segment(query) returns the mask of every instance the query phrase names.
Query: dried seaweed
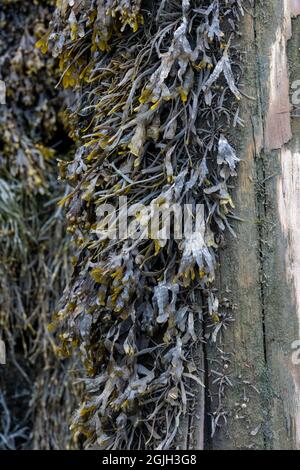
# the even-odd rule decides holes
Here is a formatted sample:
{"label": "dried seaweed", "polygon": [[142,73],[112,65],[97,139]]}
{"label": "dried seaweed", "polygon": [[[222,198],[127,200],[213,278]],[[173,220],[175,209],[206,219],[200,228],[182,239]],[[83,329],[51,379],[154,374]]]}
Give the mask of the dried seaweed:
{"label": "dried seaweed", "polygon": [[[60,61],[61,73],[59,84],[73,89],[73,101],[69,109],[70,134],[78,145],[73,161],[60,161],[60,177],[74,188],[62,202],[67,210],[68,228],[76,248],[73,276],[61,302],[61,308],[53,318],[53,327],[58,327],[62,354],[80,350],[85,371],[82,381],[85,386],[85,399],[73,416],[72,427],[75,436],[84,436],[86,448],[94,444],[103,449],[168,449],[174,447],[181,420],[196,399],[190,381],[202,388],[201,372],[193,357],[192,346],[204,339],[197,337],[195,326],[204,320],[217,327],[221,321],[214,283],[218,247],[230,225],[228,219],[233,207],[228,186],[229,179],[235,175],[238,158],[230,141],[231,125],[242,122],[237,118],[239,100],[237,54],[232,44],[243,11],[240,0],[195,1],[85,0],[60,0],[49,29],[36,45],[44,52],[49,48]],[[179,240],[174,236],[162,241],[157,231],[150,237],[111,239],[102,235],[101,206],[105,203],[118,205],[118,197],[126,195],[129,208],[138,203],[158,208],[163,204],[205,205],[199,231],[195,236]],[[144,217],[135,217],[137,230],[143,231]],[[121,208],[116,215],[119,221],[122,216]]]}

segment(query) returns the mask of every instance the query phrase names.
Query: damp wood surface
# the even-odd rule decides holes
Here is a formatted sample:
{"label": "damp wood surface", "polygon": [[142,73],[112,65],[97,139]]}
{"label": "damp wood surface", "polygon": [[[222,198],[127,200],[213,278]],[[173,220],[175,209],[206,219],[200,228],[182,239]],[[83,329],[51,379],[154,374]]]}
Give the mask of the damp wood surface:
{"label": "damp wood surface", "polygon": [[[220,257],[220,271],[219,278],[220,298],[225,295],[236,306],[235,321],[227,331],[222,341],[222,348],[230,357],[226,372],[233,386],[227,388],[224,404],[227,423],[211,437],[207,436],[207,448],[216,449],[300,449],[300,368],[292,363],[292,343],[299,339],[300,307],[300,118],[294,118],[290,100],[292,82],[300,78],[300,16],[300,1],[277,1],[257,2],[248,11],[243,21],[240,47],[243,53],[244,71],[242,91],[256,100],[243,100],[241,108],[245,126],[238,134],[237,139],[241,160],[238,179],[233,196],[236,214],[244,221],[234,223],[237,240],[227,237],[227,243]],[[208,358],[210,383],[207,405],[212,411],[216,409],[217,402],[214,372],[216,358],[215,350],[208,348],[207,354]]]}

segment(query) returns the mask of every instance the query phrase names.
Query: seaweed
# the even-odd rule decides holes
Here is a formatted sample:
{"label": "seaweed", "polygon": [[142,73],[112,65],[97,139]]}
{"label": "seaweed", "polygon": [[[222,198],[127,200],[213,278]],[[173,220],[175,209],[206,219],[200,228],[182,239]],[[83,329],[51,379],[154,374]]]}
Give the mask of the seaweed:
{"label": "seaweed", "polygon": [[[78,388],[73,383],[74,378],[66,364],[57,358],[55,341],[47,328],[53,311],[69,279],[70,271],[69,239],[66,233],[63,212],[56,204],[65,192],[57,180],[57,159],[69,145],[59,141],[66,140],[62,103],[66,103],[67,97],[54,89],[59,75],[58,65],[54,59],[44,57],[35,46],[36,41],[44,35],[53,12],[54,1],[1,1],[0,26],[0,79],[6,84],[6,104],[0,106],[0,267],[1,284],[0,331],[7,348],[7,364],[1,367],[0,420],[0,449],[28,448],[49,449],[66,448],[72,446],[72,439],[68,427],[71,411],[75,405]],[[72,360],[68,367],[75,366],[76,361]]]}
{"label": "seaweed", "polygon": [[[223,323],[219,302],[214,284],[218,250],[226,230],[233,232],[228,219],[234,209],[228,183],[235,176],[238,159],[232,141],[232,129],[242,124],[239,114],[239,56],[234,46],[234,39],[238,34],[238,23],[244,11],[240,0],[195,1],[191,0],[150,1],[130,0],[60,0],[57,4],[49,29],[37,45],[44,53],[49,50],[60,60],[61,75],[58,84],[73,91],[68,113],[70,134],[78,146],[74,158],[59,163],[61,179],[73,189],[60,203],[65,206],[69,232],[73,241],[73,274],[52,323],[61,341],[61,354],[80,353],[85,372],[81,380],[85,388],[83,401],[73,416],[72,429],[75,436],[83,436],[86,449],[95,444],[101,449],[169,449],[175,447],[181,421],[196,400],[195,387],[202,387],[201,372],[193,354],[194,347],[205,340],[197,332],[197,325],[206,322],[212,326],[212,342]],[[103,233],[102,204],[118,205],[119,196],[126,196],[129,209],[139,202],[159,212],[162,205],[204,206],[199,232],[190,237],[161,239],[157,230],[148,238],[117,237],[112,239]],[[142,234],[148,222],[138,212],[133,218],[137,232]],[[115,222],[122,226],[123,211],[119,206]]]}

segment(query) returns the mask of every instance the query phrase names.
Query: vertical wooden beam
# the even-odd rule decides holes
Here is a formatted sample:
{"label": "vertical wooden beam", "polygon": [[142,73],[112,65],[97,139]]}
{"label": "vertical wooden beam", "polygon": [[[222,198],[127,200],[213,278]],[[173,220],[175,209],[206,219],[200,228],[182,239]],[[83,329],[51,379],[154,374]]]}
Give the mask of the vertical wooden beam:
{"label": "vertical wooden beam", "polygon": [[[271,2],[257,2],[245,17],[242,27],[246,66],[244,72],[245,92],[257,99],[243,104],[242,115],[245,121],[245,128],[238,136],[240,155],[243,161],[240,165],[239,176],[234,196],[237,214],[246,221],[235,225],[239,240],[229,242],[221,257],[220,280],[220,291],[221,297],[228,287],[232,290],[231,299],[237,306],[234,325],[227,331],[222,348],[233,355],[229,366],[230,376],[233,386],[227,389],[224,408],[228,410],[228,426],[216,434],[212,444],[214,448],[300,449],[300,367],[292,363],[292,343],[299,339],[300,329],[300,118],[291,119],[289,94],[290,90],[289,80],[300,80],[299,52],[300,34],[300,19],[296,19],[292,28],[291,17],[300,14],[300,0],[275,0]],[[211,359],[217,359],[211,351]]]}
{"label": "vertical wooden beam", "polygon": [[[259,143],[254,137],[253,131],[252,118],[256,113],[257,101],[244,99],[241,105],[241,115],[245,122],[245,128],[234,132],[233,137],[237,142],[238,152],[241,159],[233,197],[236,208],[235,213],[244,221],[234,223],[234,229],[237,235],[237,240],[227,237],[227,245],[220,257],[220,298],[227,297],[236,306],[235,321],[227,330],[219,346],[228,356],[229,361],[224,361],[219,367],[220,354],[215,355],[214,348],[208,350],[208,358],[210,366],[210,389],[216,391],[216,385],[212,384],[217,377],[216,373],[227,375],[233,386],[227,386],[226,396],[223,402],[228,424],[215,433],[212,443],[212,449],[264,449],[263,425],[265,420],[265,413],[262,401],[262,390],[265,379],[265,358],[263,328],[263,318],[261,296],[259,246],[259,232],[257,216],[256,191],[256,148]],[[249,96],[256,97],[257,93],[254,11],[253,7],[246,13],[241,26],[242,37],[237,46],[242,52],[243,66],[244,70],[242,91]],[[212,400],[212,410],[216,407],[217,398]]]}
{"label": "vertical wooden beam", "polygon": [[[300,14],[300,0],[286,0],[282,2],[272,2],[268,9],[271,20],[276,27],[273,34],[259,22],[258,39],[262,53],[260,60],[262,65],[261,71],[262,116],[265,124],[269,119],[271,98],[277,104],[276,113],[282,116],[291,129],[290,139],[284,140],[278,145],[272,131],[265,126],[265,142],[262,160],[265,198],[264,205],[262,243],[263,243],[264,299],[267,360],[269,375],[269,386],[268,395],[270,413],[269,420],[268,447],[275,449],[300,449],[300,409],[299,404],[300,382],[300,368],[292,364],[292,352],[291,347],[294,341],[299,339],[300,307],[300,233],[299,228],[300,206],[300,141],[298,137],[300,129],[299,120],[291,119],[289,94],[291,90],[291,81],[300,79],[299,56],[300,19],[296,19],[292,28],[291,17]],[[264,87],[263,82],[266,78],[269,70],[271,76]],[[259,16],[262,16],[262,8],[258,8]]]}

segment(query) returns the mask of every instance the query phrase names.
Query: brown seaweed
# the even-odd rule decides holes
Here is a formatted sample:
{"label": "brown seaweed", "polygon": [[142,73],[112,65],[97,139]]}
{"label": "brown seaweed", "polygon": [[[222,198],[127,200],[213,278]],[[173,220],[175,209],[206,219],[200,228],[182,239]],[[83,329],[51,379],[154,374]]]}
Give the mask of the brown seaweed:
{"label": "brown seaweed", "polygon": [[[194,360],[192,346],[204,340],[196,334],[196,325],[204,321],[213,326],[212,341],[224,323],[214,285],[218,248],[228,228],[233,234],[228,217],[234,208],[227,182],[235,176],[238,159],[231,141],[231,128],[242,123],[237,114],[241,93],[237,86],[239,79],[238,55],[233,44],[238,31],[238,22],[243,13],[242,2],[238,0],[195,1],[191,0],[152,1],[128,0],[59,0],[49,29],[36,45],[45,53],[49,48],[60,61],[61,74],[59,84],[73,91],[73,101],[69,108],[70,134],[78,146],[73,160],[60,162],[60,176],[73,190],[62,201],[67,210],[68,230],[72,235],[76,254],[73,259],[74,271],[61,303],[61,307],[53,319],[53,327],[58,327],[62,355],[80,350],[85,372],[81,380],[85,387],[84,400],[73,416],[72,429],[76,436],[85,435],[85,448],[95,444],[102,449],[168,449],[174,447],[182,417],[187,414],[196,396],[190,382],[202,388],[201,372]],[[176,203],[181,206],[202,204],[204,209],[200,232],[195,237],[178,240],[174,236],[162,241],[157,230],[148,239],[110,238],[102,235],[101,207],[105,202],[117,206],[119,196],[126,196],[129,208],[138,202],[156,209]],[[146,221],[136,213],[135,219],[137,230],[143,231]],[[116,217],[120,221],[123,212],[119,210]]]}

